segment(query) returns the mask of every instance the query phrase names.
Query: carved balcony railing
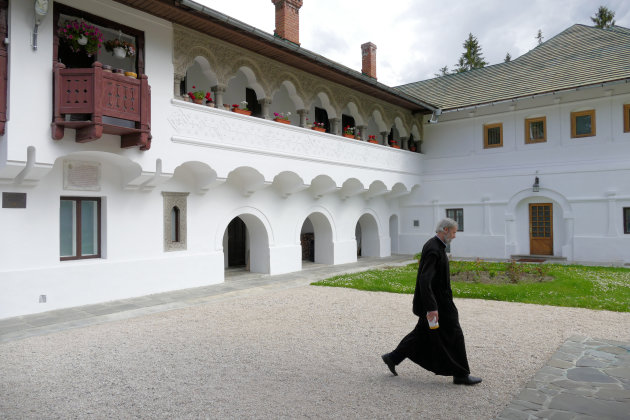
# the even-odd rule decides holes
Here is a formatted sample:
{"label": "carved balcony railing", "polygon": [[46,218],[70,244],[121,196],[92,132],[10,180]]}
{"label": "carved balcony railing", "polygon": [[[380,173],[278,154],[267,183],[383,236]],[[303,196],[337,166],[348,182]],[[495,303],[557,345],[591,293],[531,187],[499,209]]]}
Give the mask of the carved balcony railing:
{"label": "carved balcony railing", "polygon": [[142,75],[137,79],[114,73],[103,71],[101,63],[95,62],[91,68],[67,68],[61,63],[54,63],[54,119],[52,125],[52,135],[55,140],[63,139],[65,128],[76,129],[75,141],[80,142],[89,142],[100,138],[104,134],[121,135],[121,148],[139,146],[141,150],[149,150],[151,142],[150,122],[151,110],[150,88],[147,75]]}

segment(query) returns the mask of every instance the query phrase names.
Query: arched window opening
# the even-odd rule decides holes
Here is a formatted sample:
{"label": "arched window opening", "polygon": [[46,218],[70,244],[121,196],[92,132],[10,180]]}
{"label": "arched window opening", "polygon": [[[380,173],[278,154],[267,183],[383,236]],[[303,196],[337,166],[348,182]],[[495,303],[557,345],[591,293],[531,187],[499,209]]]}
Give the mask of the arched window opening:
{"label": "arched window opening", "polygon": [[328,115],[326,110],[322,108],[316,107],[315,108],[315,122],[318,123],[323,123],[327,133],[331,132],[330,131],[330,127]]}
{"label": "arched window opening", "polygon": [[252,112],[252,116],[258,117],[262,117],[262,105],[258,101],[257,95],[254,89],[246,88],[246,96],[247,108]]}
{"label": "arched window opening", "polygon": [[171,220],[170,219],[171,229],[171,242],[180,242],[180,211],[178,207],[174,206],[171,210],[170,216]]}

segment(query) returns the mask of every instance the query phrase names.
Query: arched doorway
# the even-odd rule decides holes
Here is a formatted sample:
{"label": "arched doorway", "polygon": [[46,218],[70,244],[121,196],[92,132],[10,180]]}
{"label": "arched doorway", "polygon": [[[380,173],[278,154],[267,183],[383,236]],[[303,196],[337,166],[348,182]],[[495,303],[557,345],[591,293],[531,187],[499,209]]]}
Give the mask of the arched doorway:
{"label": "arched doorway", "polygon": [[227,228],[227,268],[246,267],[244,268],[249,269],[247,255],[247,228],[241,217],[235,217],[229,224]]}
{"label": "arched doorway", "polygon": [[366,213],[359,218],[355,230],[355,234],[357,245],[357,257],[365,257],[380,256],[380,249],[378,225],[373,215]]}
{"label": "arched doorway", "polygon": [[262,215],[258,216],[250,213],[242,213],[230,221],[223,232],[223,236],[222,241],[224,253],[224,268],[242,268],[252,272],[269,274],[270,270],[270,246],[268,225],[261,220]]}
{"label": "arched doorway", "polygon": [[302,248],[302,261],[309,261],[320,264],[334,264],[334,250],[332,228],[329,220],[324,214],[317,212],[313,212],[305,219],[300,232],[300,241]]}

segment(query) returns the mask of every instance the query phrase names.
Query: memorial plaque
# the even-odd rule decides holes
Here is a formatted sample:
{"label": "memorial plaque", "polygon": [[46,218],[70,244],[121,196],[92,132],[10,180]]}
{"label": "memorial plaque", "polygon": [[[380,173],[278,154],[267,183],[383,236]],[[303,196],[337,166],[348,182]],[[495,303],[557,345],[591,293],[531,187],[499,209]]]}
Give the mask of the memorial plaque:
{"label": "memorial plaque", "polygon": [[26,201],[27,193],[20,193],[2,192],[2,208],[26,208]]}
{"label": "memorial plaque", "polygon": [[92,191],[100,191],[100,163],[94,162],[70,161],[64,161],[64,189],[69,190]]}

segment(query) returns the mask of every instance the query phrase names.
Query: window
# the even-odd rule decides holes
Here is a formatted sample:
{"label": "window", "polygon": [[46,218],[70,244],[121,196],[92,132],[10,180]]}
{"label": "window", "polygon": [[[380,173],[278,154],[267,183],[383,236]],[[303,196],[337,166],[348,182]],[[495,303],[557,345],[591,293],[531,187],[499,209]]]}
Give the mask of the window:
{"label": "window", "polygon": [[180,242],[180,212],[178,207],[174,206],[171,210],[170,222],[171,224],[171,235],[170,242]]}
{"label": "window", "polygon": [[105,65],[109,65],[115,68],[120,68],[140,74],[144,74],[144,33],[135,29],[90,13],[64,5],[58,2],[54,2],[53,19],[57,28],[62,27],[66,22],[79,21],[84,21],[89,24],[96,26],[103,36],[103,42],[116,39],[131,43],[135,48],[136,52],[135,56],[120,58],[114,57],[113,53],[106,50],[104,44],[98,53],[90,57],[84,54],[76,54],[60,39],[57,30],[53,31],[53,62],[61,61],[69,68],[89,68],[95,60]]}
{"label": "window", "polygon": [[525,120],[525,143],[535,143],[546,142],[546,117],[540,117],[538,118],[531,118]]}
{"label": "window", "polygon": [[624,207],[623,210],[624,230],[624,234],[630,234],[630,207]]}
{"label": "window", "polygon": [[450,218],[454,220],[458,223],[458,231],[464,231],[464,220],[463,211],[462,207],[457,209],[446,209],[446,217]]}
{"label": "window", "polygon": [[170,251],[187,250],[187,197],[189,193],[173,192],[162,192],[163,197],[164,233],[164,251]]}
{"label": "window", "polygon": [[484,148],[502,147],[502,122],[497,124],[492,124],[484,125]]}
{"label": "window", "polygon": [[101,246],[100,242],[101,232],[101,198],[74,197],[61,197],[60,204],[60,260],[68,260],[92,258],[100,258],[101,254]]}
{"label": "window", "polygon": [[589,111],[571,112],[571,137],[574,138],[586,137],[591,136],[595,136],[596,131],[595,116],[595,110],[587,110]]}
{"label": "window", "polygon": [[624,115],[624,132],[630,132],[630,104],[625,104],[623,109]]}

